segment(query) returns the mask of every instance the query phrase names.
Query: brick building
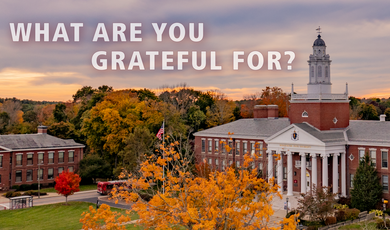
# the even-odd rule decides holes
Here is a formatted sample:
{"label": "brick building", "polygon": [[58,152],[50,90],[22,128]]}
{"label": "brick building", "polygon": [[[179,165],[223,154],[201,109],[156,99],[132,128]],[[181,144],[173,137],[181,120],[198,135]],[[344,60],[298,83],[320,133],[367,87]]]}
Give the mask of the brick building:
{"label": "brick building", "polygon": [[[385,115],[381,115],[380,121],[349,120],[348,84],[344,93],[340,94],[332,94],[330,68],[330,56],[326,52],[326,45],[319,34],[313,45],[313,52],[308,59],[309,69],[308,94],[295,94],[292,84],[289,114],[289,118],[277,118],[278,107],[274,105],[260,105],[254,107],[254,119],[243,119],[195,133],[195,153],[198,161],[204,160],[214,167],[218,168],[227,164],[234,162],[239,166],[243,159],[243,153],[259,151],[261,157],[255,161],[254,165],[263,172],[263,176],[270,178],[274,176],[281,190],[291,196],[295,192],[304,193],[311,189],[313,184],[320,186],[332,186],[333,192],[348,197],[353,178],[359,163],[359,159],[366,153],[369,153],[378,171],[383,187],[384,197],[390,200],[389,189],[389,169],[388,164],[390,145],[390,122],[385,121]],[[222,147],[220,141],[224,141],[235,147],[231,154],[219,151]],[[281,154],[281,159],[276,161],[274,154]],[[229,132],[234,134],[228,136]]]}
{"label": "brick building", "polygon": [[[47,127],[43,126],[38,126],[38,134],[0,135],[0,189],[7,190],[14,185],[29,184],[38,183],[38,175],[40,178],[40,183],[45,184],[53,183],[55,178],[64,170],[77,171],[79,162],[83,157],[83,153],[84,145],[77,143],[73,140],[65,140],[47,134]],[[39,167],[40,172],[37,171]]]}

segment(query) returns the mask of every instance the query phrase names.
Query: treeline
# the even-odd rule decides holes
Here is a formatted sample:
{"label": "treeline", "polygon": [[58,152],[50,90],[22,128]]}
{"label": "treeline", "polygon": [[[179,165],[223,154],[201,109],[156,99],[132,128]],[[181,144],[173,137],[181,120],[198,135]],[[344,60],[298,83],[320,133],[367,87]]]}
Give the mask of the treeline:
{"label": "treeline", "polygon": [[379,116],[382,114],[386,114],[386,121],[390,121],[390,98],[387,99],[383,98],[382,99],[378,98],[370,98],[366,99],[366,98],[361,99],[357,98],[351,96],[350,98],[349,96],[350,103],[349,101],[350,107],[350,118],[353,120],[379,120]]}

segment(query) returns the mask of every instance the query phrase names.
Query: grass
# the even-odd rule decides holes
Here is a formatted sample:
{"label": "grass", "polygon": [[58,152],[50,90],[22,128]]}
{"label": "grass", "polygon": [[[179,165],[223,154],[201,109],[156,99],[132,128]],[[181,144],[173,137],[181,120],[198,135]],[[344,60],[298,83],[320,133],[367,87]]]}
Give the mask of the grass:
{"label": "grass", "polygon": [[[0,211],[0,230],[37,230],[35,229],[45,230],[54,229],[59,230],[64,229],[69,230],[76,229],[78,230],[82,228],[82,224],[79,222],[82,213],[89,210],[89,206],[94,206],[94,204],[85,202],[67,202],[71,205],[64,205],[63,203],[37,206],[31,208],[15,210],[10,210]],[[111,208],[112,211],[116,211],[125,214],[125,210],[115,208]],[[141,229],[131,224],[125,227],[128,229]],[[138,214],[132,214],[131,219],[138,219]]]}
{"label": "grass", "polygon": [[[97,185],[95,184],[91,184],[93,185],[80,185],[79,190],[80,188],[80,192],[81,191],[96,190],[97,189]],[[54,193],[58,192],[53,188],[43,188],[45,189],[40,189],[41,192]],[[39,190],[33,190],[37,192]]]}
{"label": "grass", "polygon": [[340,227],[338,228],[341,229],[351,229],[349,230],[356,229],[376,229],[376,223],[374,222],[369,222],[366,227],[366,223],[364,222],[359,222],[361,223],[356,223]]}

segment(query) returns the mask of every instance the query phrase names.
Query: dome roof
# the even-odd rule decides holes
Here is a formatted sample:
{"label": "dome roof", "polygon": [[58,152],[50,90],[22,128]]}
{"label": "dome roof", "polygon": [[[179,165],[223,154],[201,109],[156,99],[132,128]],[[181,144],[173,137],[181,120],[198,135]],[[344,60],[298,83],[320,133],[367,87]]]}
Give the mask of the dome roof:
{"label": "dome roof", "polygon": [[323,39],[321,39],[321,35],[318,35],[316,40],[314,42],[313,46],[325,46],[325,43]]}

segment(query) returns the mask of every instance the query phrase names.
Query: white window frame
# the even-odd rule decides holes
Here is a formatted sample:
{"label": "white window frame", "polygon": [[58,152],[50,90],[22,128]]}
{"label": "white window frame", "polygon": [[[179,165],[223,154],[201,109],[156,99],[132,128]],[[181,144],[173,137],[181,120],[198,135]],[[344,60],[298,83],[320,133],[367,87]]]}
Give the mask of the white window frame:
{"label": "white window frame", "polygon": [[[0,154],[0,167],[1,169],[3,165],[3,161],[4,159],[3,154]],[[0,181],[0,183],[1,183],[1,182]]]}
{"label": "white window frame", "polygon": [[221,145],[222,153],[225,154],[226,154],[226,150],[225,146],[226,144],[226,140],[225,139],[221,139]]}
{"label": "white window frame", "polygon": [[254,157],[256,152],[256,142],[254,141],[250,141],[250,153],[252,157]]}
{"label": "white window frame", "polygon": [[215,154],[218,154],[219,150],[219,146],[220,142],[219,144],[219,139],[214,139],[214,150]]}
{"label": "white window frame", "polygon": [[206,147],[206,139],[205,138],[201,138],[201,153],[205,153]]}
{"label": "white window frame", "polygon": [[[359,161],[360,161],[364,158],[365,152],[365,148],[359,147],[358,150]],[[361,152],[363,152],[363,154],[361,157]]]}
{"label": "white window frame", "polygon": [[[74,150],[69,150],[71,151],[68,151],[68,162],[71,162],[71,163],[74,162],[75,152]],[[72,161],[69,160],[70,159],[69,155],[71,154],[69,153],[73,153],[73,155],[72,159],[73,157]]]}
{"label": "white window frame", "polygon": [[[381,149],[381,165],[382,167],[380,168],[384,169],[388,169],[388,154],[388,149]],[[383,153],[386,153],[387,159],[386,160],[386,164],[387,166],[385,167],[383,167],[383,162],[384,164],[383,159]]]}
{"label": "white window frame", "polygon": [[[38,159],[37,164],[42,164],[40,165],[44,164],[44,158],[45,152],[38,152],[37,155],[38,153],[37,161]],[[39,160],[39,157],[42,153],[42,162],[39,162],[40,158]]]}
{"label": "white window frame", "polygon": [[[54,180],[54,168],[48,168],[48,175],[47,173],[48,176],[48,180]],[[53,171],[52,172],[51,176],[52,174],[52,178],[49,178],[50,175],[49,170]]]}
{"label": "white window frame", "polygon": [[[32,165],[34,164],[34,152],[30,152],[26,154],[26,165]],[[31,155],[32,155],[32,162],[33,163],[29,164],[28,160],[29,160],[28,156]]]}
{"label": "white window frame", "polygon": [[243,155],[247,154],[248,150],[248,141],[243,141]]}
{"label": "white window frame", "polygon": [[[69,166],[68,168],[68,172],[74,172],[74,166]],[[71,169],[71,170],[70,171],[70,169]]]}
{"label": "white window frame", "polygon": [[241,141],[237,140],[235,142],[235,154],[236,156],[240,156],[241,150]]}
{"label": "white window frame", "polygon": [[[388,193],[389,191],[389,180],[388,175],[382,175],[382,180],[381,180],[382,182],[383,192]],[[385,177],[386,179],[386,184],[385,181]],[[386,190],[385,187],[385,183],[386,185]]]}
{"label": "white window frame", "polygon": [[213,153],[212,152],[212,139],[207,139],[207,149],[209,154]]}
{"label": "white window frame", "polygon": [[[23,153],[16,153],[15,166],[19,166],[17,167],[23,166]],[[18,156],[21,156],[21,164],[20,165],[16,164],[18,163]]]}
{"label": "white window frame", "polygon": [[[376,163],[376,157],[377,149],[375,148],[370,148],[369,151],[370,156],[371,160],[372,163],[375,168],[377,164]],[[374,152],[374,156],[373,158],[373,154]]]}
{"label": "white window frame", "polygon": [[233,153],[233,141],[232,140],[228,140],[228,145],[230,148],[230,152],[229,150],[228,155],[232,155]]}
{"label": "white window frame", "polygon": [[[55,160],[54,162],[55,157],[55,152],[54,151],[50,151],[49,153],[48,151],[48,164],[53,164],[54,164]],[[50,158],[50,154],[53,154],[53,156],[54,157]],[[53,162],[51,163],[50,163],[50,159],[54,159],[53,160]]]}
{"label": "white window frame", "polygon": [[[26,171],[26,182],[30,182],[33,181],[33,171],[35,170],[29,169],[27,170]],[[31,173],[31,177],[29,181],[28,174],[29,170]]]}

